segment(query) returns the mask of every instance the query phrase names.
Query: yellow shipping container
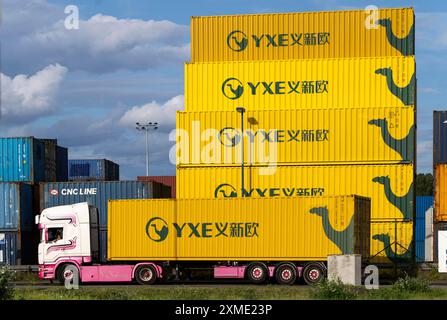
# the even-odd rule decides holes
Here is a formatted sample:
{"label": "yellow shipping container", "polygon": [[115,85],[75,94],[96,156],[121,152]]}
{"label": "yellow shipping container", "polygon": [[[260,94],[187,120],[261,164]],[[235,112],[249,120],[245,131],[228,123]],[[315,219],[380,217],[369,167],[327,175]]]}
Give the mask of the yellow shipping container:
{"label": "yellow shipping container", "polygon": [[[372,203],[371,219],[413,219],[413,192],[414,166],[409,164],[387,165],[345,165],[284,166],[258,166],[244,167],[244,196],[258,198],[281,197],[324,196],[343,194],[356,194],[370,198]],[[181,199],[187,198],[224,198],[241,197],[242,193],[241,179],[241,168],[237,166],[177,166],[177,197]]]}
{"label": "yellow shipping container", "polygon": [[409,221],[391,221],[371,221],[371,253],[370,251],[371,258],[370,263],[409,262],[413,257],[414,251],[413,226],[413,222]]}
{"label": "yellow shipping container", "polygon": [[[354,163],[383,163],[414,162],[415,129],[414,124],[415,114],[413,108],[381,108],[373,109],[355,108],[331,109],[304,110],[248,111],[244,117],[244,159],[247,164],[257,164],[274,163],[283,164],[298,163],[302,164],[347,162]],[[217,112],[177,112],[177,164],[183,165],[200,164],[240,164],[242,159],[241,142],[241,115],[234,111],[221,111]]]}
{"label": "yellow shipping container", "polygon": [[373,108],[414,106],[416,82],[414,56],[409,57],[395,57],[317,60],[293,60],[249,62],[198,63],[185,65],[185,111],[235,111],[236,107],[242,106],[249,110],[263,110],[333,108]]}
{"label": "yellow shipping container", "polygon": [[191,17],[191,48],[192,62],[259,60],[315,58],[332,58],[355,57],[414,55],[415,30],[414,25],[414,8],[400,8],[396,9],[384,9],[373,11],[362,10],[340,11],[242,15],[199,17]]}
{"label": "yellow shipping container", "polygon": [[434,195],[435,193],[434,200],[434,211],[435,221],[440,222],[447,222],[447,164],[435,164],[435,186]]}
{"label": "yellow shipping container", "polygon": [[331,197],[278,198],[266,199],[211,199],[189,200],[110,200],[108,207],[108,259],[113,261],[148,260],[200,260],[211,261],[215,260],[264,261],[326,261],[329,254],[361,254],[365,258],[369,257],[370,235],[370,199],[355,196],[337,196]]}

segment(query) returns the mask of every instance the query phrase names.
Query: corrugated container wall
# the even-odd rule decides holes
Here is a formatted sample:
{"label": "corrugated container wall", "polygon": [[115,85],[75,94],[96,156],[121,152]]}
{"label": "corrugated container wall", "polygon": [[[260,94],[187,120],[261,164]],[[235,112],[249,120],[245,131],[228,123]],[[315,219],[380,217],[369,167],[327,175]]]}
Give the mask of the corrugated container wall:
{"label": "corrugated container wall", "polygon": [[87,182],[78,182],[44,183],[40,184],[40,194],[41,198],[40,205],[40,211],[50,207],[62,205],[68,205],[83,202],[88,202],[99,209],[100,227],[105,228],[107,225],[107,213],[108,201],[114,199],[142,199],[159,198],[162,196],[153,192],[158,189],[154,187],[152,182],[132,181],[112,181],[108,182],[92,181]]}
{"label": "corrugated container wall", "polygon": [[434,111],[433,116],[433,162],[436,166],[436,164],[447,164],[447,111]]}
{"label": "corrugated container wall", "polygon": [[435,217],[435,221],[440,222],[447,222],[447,164],[435,164],[434,170],[435,174],[435,188],[434,192],[435,196],[434,203]]}
{"label": "corrugated container wall", "polygon": [[22,183],[0,183],[0,230],[16,230],[29,231],[33,229],[34,225],[33,196],[33,185]]}
{"label": "corrugated container wall", "polygon": [[412,8],[384,9],[375,11],[359,10],[323,12],[316,12],[238,15],[205,17],[191,17],[191,62],[218,61],[259,60],[294,59],[307,58],[329,58],[414,55],[415,50],[414,13],[413,7]]}
{"label": "corrugated container wall", "polygon": [[[413,220],[413,178],[413,165],[326,165],[304,166],[259,166],[245,167],[244,173],[245,177],[244,193],[246,197],[260,198],[275,197],[328,196],[340,194],[356,194],[371,198],[372,204],[371,218],[380,220],[387,219],[406,219]],[[241,177],[241,168],[237,166],[217,166],[211,167],[199,166],[197,167],[178,167],[177,174],[177,194],[179,199],[224,198],[242,197]]]}
{"label": "corrugated container wall", "polygon": [[[370,109],[356,108],[334,109],[321,109],[248,111],[244,117],[245,148],[244,161],[248,164],[262,164],[275,162],[279,164],[349,163],[379,163],[414,162],[415,133],[414,110],[410,108],[384,108]],[[233,111],[218,111],[216,112],[177,112],[177,160],[179,165],[204,164],[241,164],[241,115]]]}
{"label": "corrugated container wall", "polygon": [[68,149],[64,147],[58,146],[56,148],[56,180],[57,182],[61,182],[68,181]]}
{"label": "corrugated container wall", "polygon": [[29,232],[7,231],[0,231],[0,265],[6,265],[10,266],[19,265],[34,265],[38,263],[37,258],[38,254],[37,251],[38,239],[35,234]]}
{"label": "corrugated container wall", "polygon": [[292,60],[252,62],[224,62],[185,64],[185,111],[235,111],[236,107],[243,106],[248,110],[314,109],[343,108],[373,108],[415,106],[416,81],[414,56],[407,57],[358,58],[354,59],[304,60]]}
{"label": "corrugated container wall", "polygon": [[[247,260],[288,260],[305,261],[326,260],[328,254],[360,254],[366,259],[369,255],[370,199],[353,196],[339,196],[337,197],[307,197],[299,199],[214,199],[151,201],[111,201],[109,205],[108,252],[109,259],[114,261],[125,260]],[[199,225],[197,233],[175,231],[178,227],[186,224]],[[129,213],[134,219],[128,219]]]}
{"label": "corrugated container wall", "polygon": [[433,196],[416,196],[416,209],[415,232],[416,254],[416,261],[421,262],[425,261],[425,252],[426,230],[426,214],[429,209],[433,206],[434,200]]}
{"label": "corrugated container wall", "polygon": [[166,185],[170,187],[171,194],[170,198],[176,198],[176,176],[138,176],[137,179],[139,181],[151,181],[160,183]]}
{"label": "corrugated container wall", "polygon": [[45,148],[43,142],[33,137],[18,137],[16,138],[0,138],[0,182],[25,182],[36,183],[45,180]]}
{"label": "corrugated container wall", "polygon": [[119,180],[119,165],[109,160],[105,159],[79,159],[75,160],[69,160],[69,181],[115,181]]}
{"label": "corrugated container wall", "polygon": [[57,139],[38,139],[40,140],[44,143],[45,149],[45,177],[44,181],[47,182],[55,182],[57,178],[57,173],[56,175],[57,167],[57,158],[56,153],[57,143]]}
{"label": "corrugated container wall", "polygon": [[413,260],[414,252],[413,221],[384,221],[373,221],[371,224],[371,263],[409,263]]}

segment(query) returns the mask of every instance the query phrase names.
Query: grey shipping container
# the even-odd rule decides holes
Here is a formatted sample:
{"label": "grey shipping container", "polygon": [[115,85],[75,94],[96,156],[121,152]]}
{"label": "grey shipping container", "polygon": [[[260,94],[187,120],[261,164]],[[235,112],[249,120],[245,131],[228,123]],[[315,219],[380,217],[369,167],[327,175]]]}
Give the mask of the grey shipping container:
{"label": "grey shipping container", "polygon": [[107,212],[108,200],[119,199],[140,199],[163,198],[162,190],[157,183],[152,182],[132,181],[89,181],[87,182],[74,182],[40,183],[40,211],[46,208],[55,206],[66,205],[83,202],[88,202],[98,208],[99,212],[100,227],[107,228]]}
{"label": "grey shipping container", "polygon": [[0,138],[0,182],[24,182],[37,183],[45,180],[45,147],[42,141],[33,137],[7,137],[3,138]]}
{"label": "grey shipping container", "polygon": [[2,182],[0,185],[0,230],[16,230],[29,231],[34,229],[33,194],[33,186],[25,183],[12,183]]}
{"label": "grey shipping container", "polygon": [[32,232],[4,231],[0,230],[0,265],[32,265],[38,263],[38,233]]}
{"label": "grey shipping container", "polygon": [[58,146],[56,148],[56,181],[59,182],[63,182],[68,181],[68,149],[64,147]]}
{"label": "grey shipping container", "polygon": [[436,166],[436,164],[447,164],[447,111],[434,111],[433,116],[433,162]]}
{"label": "grey shipping container", "polygon": [[70,181],[115,181],[119,180],[119,165],[109,160],[105,159],[78,159],[74,160],[69,160],[69,173],[68,173]]}

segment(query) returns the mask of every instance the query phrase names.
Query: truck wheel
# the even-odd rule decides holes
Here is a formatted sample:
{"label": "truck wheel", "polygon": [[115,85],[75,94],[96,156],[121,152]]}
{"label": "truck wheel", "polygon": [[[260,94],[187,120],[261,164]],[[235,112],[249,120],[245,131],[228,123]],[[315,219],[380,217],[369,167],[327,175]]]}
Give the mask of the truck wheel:
{"label": "truck wheel", "polygon": [[60,284],[65,285],[66,281],[72,282],[73,281],[77,281],[75,280],[76,278],[79,283],[79,271],[77,267],[71,264],[67,264],[62,266],[58,269],[57,275],[58,281],[59,279]]}
{"label": "truck wheel", "polygon": [[136,269],[135,274],[135,278],[138,283],[142,285],[150,285],[154,284],[157,279],[157,274],[155,268],[151,265],[141,265]]}
{"label": "truck wheel", "polygon": [[320,282],[326,277],[325,272],[325,268],[319,263],[310,263],[305,266],[305,267],[303,271],[303,277],[306,284],[310,285],[314,285]]}
{"label": "truck wheel", "polygon": [[248,280],[255,284],[259,284],[264,283],[268,276],[267,273],[267,268],[264,264],[260,263],[254,263],[252,264],[251,264],[247,267],[246,276]]}
{"label": "truck wheel", "polygon": [[296,280],[296,269],[294,265],[287,263],[283,264],[281,264],[276,270],[276,279],[279,284],[288,285],[292,285]]}

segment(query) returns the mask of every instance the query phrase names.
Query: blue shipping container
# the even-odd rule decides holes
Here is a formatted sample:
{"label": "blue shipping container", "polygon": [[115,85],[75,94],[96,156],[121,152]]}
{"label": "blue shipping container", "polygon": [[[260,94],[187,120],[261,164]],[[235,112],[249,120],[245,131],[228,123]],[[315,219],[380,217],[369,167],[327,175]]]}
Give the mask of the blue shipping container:
{"label": "blue shipping container", "polygon": [[28,231],[34,229],[33,195],[33,189],[32,185],[24,183],[8,183],[2,182],[0,185],[0,230],[17,230]]}
{"label": "blue shipping container", "polygon": [[78,159],[76,160],[69,160],[69,180],[74,181],[115,181],[119,180],[119,165],[109,160],[105,159]]}
{"label": "blue shipping container", "polygon": [[98,208],[99,212],[100,227],[107,228],[107,212],[108,200],[119,199],[139,199],[160,198],[161,196],[156,190],[154,195],[153,182],[131,181],[111,181],[107,182],[97,181],[91,181],[87,182],[78,182],[40,183],[40,210],[51,207],[63,205],[68,205],[83,202],[88,202],[92,205]]}
{"label": "blue shipping container", "polygon": [[68,181],[68,149],[57,145],[56,150],[56,181],[59,182],[63,182]]}
{"label": "blue shipping container", "polygon": [[433,206],[433,196],[416,196],[416,217],[415,232],[416,254],[416,261],[421,262],[425,261],[425,249],[426,227],[426,213],[429,208]]}
{"label": "blue shipping container", "polygon": [[44,181],[45,173],[45,148],[43,142],[33,137],[20,137],[16,138],[0,138],[0,182],[26,182],[35,183]]}
{"label": "blue shipping container", "polygon": [[29,265],[38,263],[38,234],[29,232],[5,231],[0,231],[0,265]]}
{"label": "blue shipping container", "polygon": [[434,111],[433,116],[433,164],[447,164],[447,111]]}

